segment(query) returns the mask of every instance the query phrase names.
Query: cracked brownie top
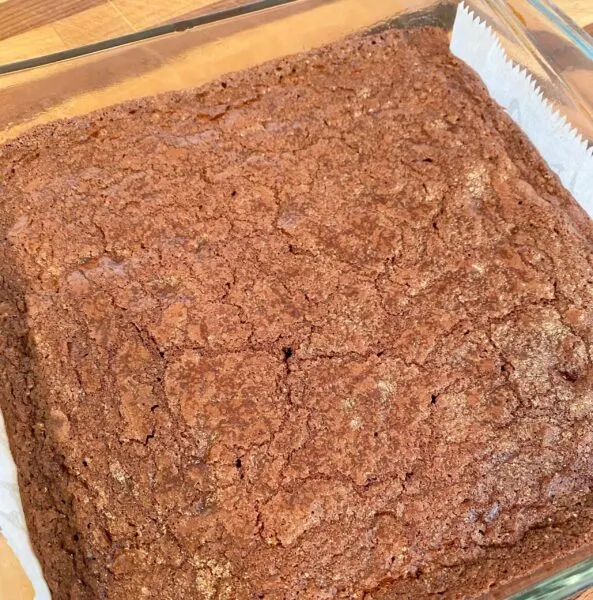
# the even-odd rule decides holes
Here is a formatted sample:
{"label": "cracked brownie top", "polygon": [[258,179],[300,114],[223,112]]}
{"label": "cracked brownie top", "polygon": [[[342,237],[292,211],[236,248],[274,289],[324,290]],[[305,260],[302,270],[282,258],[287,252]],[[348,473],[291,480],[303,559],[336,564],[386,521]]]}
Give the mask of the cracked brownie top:
{"label": "cracked brownie top", "polygon": [[0,364],[9,381],[1,397],[19,467],[28,523],[55,598],[184,599],[464,598],[522,573],[588,539],[593,436],[591,224],[468,70],[448,54],[446,33],[430,29],[360,37],[241,73],[196,90],[144,100],[42,128],[1,148],[2,186],[4,349]]}

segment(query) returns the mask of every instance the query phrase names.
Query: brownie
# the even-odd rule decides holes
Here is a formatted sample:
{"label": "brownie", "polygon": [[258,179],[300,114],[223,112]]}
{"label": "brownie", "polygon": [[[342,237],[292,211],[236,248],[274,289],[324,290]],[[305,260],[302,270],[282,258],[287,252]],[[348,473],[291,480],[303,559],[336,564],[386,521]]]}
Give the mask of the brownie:
{"label": "brownie", "polygon": [[449,54],[445,31],[422,29],[360,36],[232,75],[197,89],[137,101],[39,128],[0,148],[1,188],[0,335],[1,407],[6,417],[31,536],[55,599],[273,600],[473,598],[592,541],[593,419],[593,226],[510,119],[491,101],[475,74]]}

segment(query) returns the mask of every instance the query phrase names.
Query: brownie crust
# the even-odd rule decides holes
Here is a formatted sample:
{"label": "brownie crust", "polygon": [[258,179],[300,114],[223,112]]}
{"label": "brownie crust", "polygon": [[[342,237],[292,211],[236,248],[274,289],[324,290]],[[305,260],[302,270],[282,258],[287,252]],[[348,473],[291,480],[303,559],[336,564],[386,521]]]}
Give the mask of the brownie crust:
{"label": "brownie crust", "polygon": [[470,598],[591,541],[593,276],[591,223],[505,114],[491,101],[475,75],[449,54],[444,31],[424,29],[362,36],[230,76],[199,89],[145,99],[42,127],[1,147],[0,398],[14,452],[30,532],[55,599],[272,600]]}

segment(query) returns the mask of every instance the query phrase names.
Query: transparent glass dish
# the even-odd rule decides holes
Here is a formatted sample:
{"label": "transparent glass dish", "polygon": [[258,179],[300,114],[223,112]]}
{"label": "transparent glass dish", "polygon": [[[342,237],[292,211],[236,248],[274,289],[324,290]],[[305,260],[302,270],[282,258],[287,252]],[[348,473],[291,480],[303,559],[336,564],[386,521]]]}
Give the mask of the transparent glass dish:
{"label": "transparent glass dish", "polygon": [[[326,43],[358,30],[391,20],[398,28],[433,24],[451,29],[455,2],[431,0],[261,0],[254,2],[243,0],[184,0],[167,4],[162,0],[156,0],[151,11],[136,0],[118,0],[108,3],[116,12],[108,14],[104,4],[86,0],[72,0],[46,10],[54,17],[40,18],[39,3],[0,2],[0,141],[13,137],[33,125],[83,113],[133,98],[200,85],[222,74]],[[529,68],[544,90],[579,131],[593,140],[593,40],[547,0],[469,0],[468,5],[489,22],[503,39],[508,55]],[[14,32],[14,22],[30,23],[32,30]],[[80,4],[91,7],[76,13],[76,6]],[[24,7],[28,4],[36,4],[30,15]],[[15,3],[21,12],[15,15]]]}
{"label": "transparent glass dish", "polygon": [[[223,74],[334,41],[356,31],[388,27],[409,28],[430,25],[451,30],[458,2],[443,0],[260,0],[252,3],[244,0],[184,0],[167,6],[161,1],[147,8],[145,3],[117,0],[105,4],[82,0],[71,0],[53,7],[49,16],[37,8],[26,13],[27,1],[21,7],[10,1],[0,5],[0,142],[12,138],[35,125],[77,115],[134,98],[201,85]],[[548,98],[588,140],[593,140],[593,39],[548,0],[466,0],[466,4],[495,29],[509,57],[529,70]],[[485,599],[562,600],[574,597],[593,584],[593,548],[583,547],[578,552],[562,557],[524,579],[491,591]],[[45,37],[38,34],[45,27]]]}

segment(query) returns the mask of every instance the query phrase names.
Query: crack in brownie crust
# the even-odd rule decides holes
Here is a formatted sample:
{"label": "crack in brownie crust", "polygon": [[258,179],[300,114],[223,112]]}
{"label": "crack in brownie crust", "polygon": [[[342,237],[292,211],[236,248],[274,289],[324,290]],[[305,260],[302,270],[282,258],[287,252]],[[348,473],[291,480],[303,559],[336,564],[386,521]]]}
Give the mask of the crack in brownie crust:
{"label": "crack in brownie crust", "polygon": [[426,29],[359,37],[231,76],[200,89],[143,100],[41,128],[1,148],[1,227],[2,404],[16,458],[29,527],[55,599],[307,599],[468,598],[590,540],[593,431],[591,224],[508,118],[489,99],[475,76],[448,53],[446,33]]}

